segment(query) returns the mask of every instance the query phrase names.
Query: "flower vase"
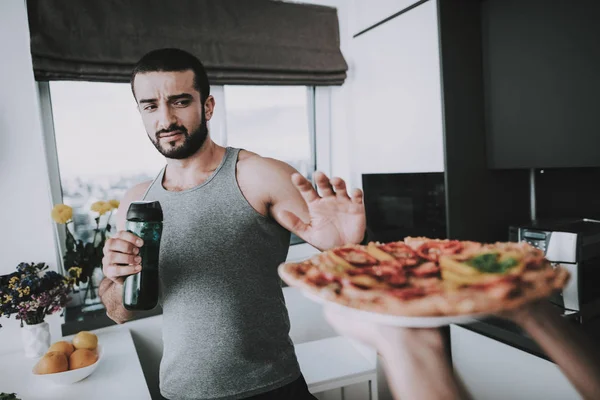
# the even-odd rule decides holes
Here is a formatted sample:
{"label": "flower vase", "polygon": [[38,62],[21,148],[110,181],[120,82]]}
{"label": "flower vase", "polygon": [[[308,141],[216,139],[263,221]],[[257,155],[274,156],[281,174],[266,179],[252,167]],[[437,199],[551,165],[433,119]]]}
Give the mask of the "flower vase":
{"label": "flower vase", "polygon": [[98,293],[99,284],[103,276],[101,268],[95,267],[88,279],[87,286],[84,291],[84,302],[82,312],[96,311],[104,308],[103,304],[101,303],[101,299]]}
{"label": "flower vase", "polygon": [[21,329],[21,337],[24,348],[25,356],[29,358],[35,358],[43,356],[49,348],[51,343],[51,337],[48,322],[42,322],[34,325],[25,324]]}

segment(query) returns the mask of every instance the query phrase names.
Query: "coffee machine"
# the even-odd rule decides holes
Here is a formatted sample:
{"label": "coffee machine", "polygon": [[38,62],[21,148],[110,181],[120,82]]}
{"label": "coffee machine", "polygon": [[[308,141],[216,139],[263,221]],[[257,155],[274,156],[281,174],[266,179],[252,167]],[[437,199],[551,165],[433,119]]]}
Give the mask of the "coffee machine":
{"label": "coffee machine", "polygon": [[582,323],[600,315],[600,220],[579,218],[577,219],[547,220],[535,220],[529,224],[509,227],[509,240],[515,242],[524,241],[543,251],[547,259],[555,266],[559,265],[567,269],[570,273],[570,280],[563,290],[550,299],[556,305],[562,309],[565,316],[570,315]]}

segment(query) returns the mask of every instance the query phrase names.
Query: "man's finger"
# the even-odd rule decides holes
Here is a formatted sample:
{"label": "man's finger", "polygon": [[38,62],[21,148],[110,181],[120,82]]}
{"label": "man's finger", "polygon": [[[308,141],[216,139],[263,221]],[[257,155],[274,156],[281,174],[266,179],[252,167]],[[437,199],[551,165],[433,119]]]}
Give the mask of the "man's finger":
{"label": "man's finger", "polygon": [[143,240],[134,234],[130,232],[126,231],[119,231],[112,237],[116,239],[120,239],[128,242],[134,245],[139,247],[143,245]]}
{"label": "man's finger", "polygon": [[106,259],[106,264],[109,265],[116,264],[121,265],[123,264],[128,265],[137,265],[142,261],[140,256],[135,255],[116,252],[110,252],[105,255]]}
{"label": "man's finger", "polygon": [[122,266],[111,264],[103,268],[103,272],[105,276],[109,277],[111,279],[118,277],[122,277],[131,275],[141,271],[141,265],[136,265]]}
{"label": "man's finger", "polygon": [[361,190],[359,189],[354,189],[352,193],[352,202],[356,204],[363,204],[363,194]]}
{"label": "man's finger", "polygon": [[136,245],[131,243],[131,242],[116,238],[108,238],[105,244],[105,253],[108,251],[135,255],[139,254],[139,249]]}
{"label": "man's finger", "polygon": [[311,184],[305,177],[298,173],[294,173],[291,178],[293,183],[299,191],[307,204],[312,202],[320,198],[319,196]]}
{"label": "man's finger", "polygon": [[335,192],[337,197],[343,199],[347,199],[349,200],[350,198],[347,192],[345,181],[338,177],[333,177],[330,182],[335,190]]}
{"label": "man's finger", "polygon": [[334,196],[335,194],[333,190],[332,186],[328,178],[324,173],[317,171],[314,175],[316,184],[320,192],[322,197]]}

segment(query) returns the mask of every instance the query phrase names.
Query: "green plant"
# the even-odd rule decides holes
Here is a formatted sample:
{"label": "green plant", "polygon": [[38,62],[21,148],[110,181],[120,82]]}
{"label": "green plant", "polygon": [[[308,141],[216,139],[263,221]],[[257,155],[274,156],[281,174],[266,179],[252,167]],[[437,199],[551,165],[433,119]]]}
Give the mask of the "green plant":
{"label": "green plant", "polygon": [[[108,234],[112,228],[109,222],[113,212],[119,205],[119,201],[115,200],[111,200],[107,202],[103,201],[96,202],[91,206],[91,210],[98,213],[95,219],[96,225],[93,238],[91,242],[86,242],[76,239],[69,228],[69,224],[73,223],[72,217],[73,213],[72,208],[63,204],[59,204],[54,207],[52,211],[52,217],[56,223],[65,224],[66,234],[65,247],[66,251],[63,257],[63,264],[71,278],[74,278],[76,284],[89,282],[87,281],[93,273],[94,268],[101,266],[103,255],[103,248]],[[101,220],[105,214],[108,214],[103,227],[101,224]]]}
{"label": "green plant", "polygon": [[2,392],[4,393],[0,393],[0,400],[22,400],[18,398],[15,393],[6,393]]}

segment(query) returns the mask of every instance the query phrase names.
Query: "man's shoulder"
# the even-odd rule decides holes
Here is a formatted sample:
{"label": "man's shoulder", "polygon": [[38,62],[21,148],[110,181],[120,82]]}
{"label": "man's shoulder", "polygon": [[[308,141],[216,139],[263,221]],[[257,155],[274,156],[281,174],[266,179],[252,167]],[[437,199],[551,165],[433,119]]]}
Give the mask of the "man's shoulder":
{"label": "man's shoulder", "polygon": [[150,180],[135,185],[128,190],[121,201],[119,208],[117,212],[117,221],[118,229],[120,230],[124,229],[124,223],[126,214],[130,204],[133,202],[142,200],[143,197],[146,191],[153,182]]}
{"label": "man's shoulder", "polygon": [[135,185],[135,186],[131,187],[125,194],[124,198],[129,200],[132,201],[141,200],[141,199],[146,191],[150,186],[152,184],[152,180],[148,180]]}
{"label": "man's shoulder", "polygon": [[249,173],[253,175],[258,174],[262,176],[266,175],[281,174],[289,175],[295,171],[290,165],[282,161],[269,157],[265,157],[253,152],[245,150],[240,150],[238,157],[238,172]]}

